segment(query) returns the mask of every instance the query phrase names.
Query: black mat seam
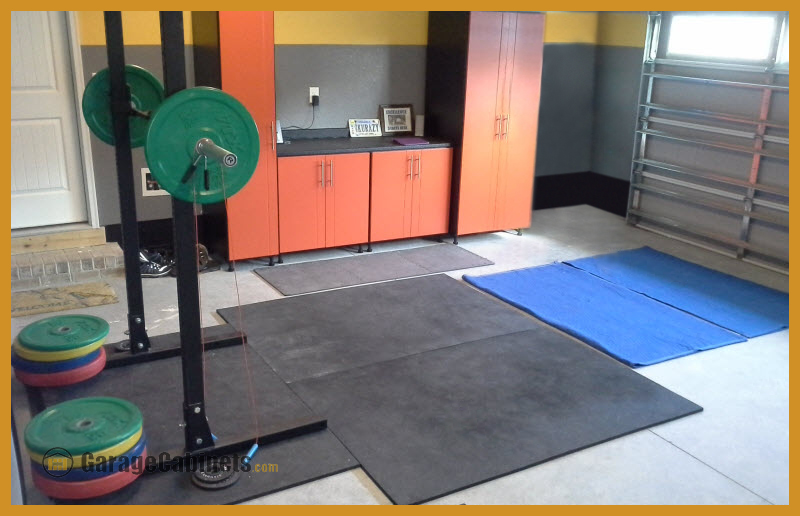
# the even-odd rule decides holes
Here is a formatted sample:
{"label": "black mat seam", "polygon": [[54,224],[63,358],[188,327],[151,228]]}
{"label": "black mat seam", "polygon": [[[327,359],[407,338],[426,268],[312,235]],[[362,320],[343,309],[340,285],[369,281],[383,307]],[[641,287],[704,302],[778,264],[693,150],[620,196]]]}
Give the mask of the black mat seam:
{"label": "black mat seam", "polygon": [[[348,372],[355,371],[380,364],[385,364],[429,353],[433,353],[442,350],[444,350],[463,345],[471,344],[485,340],[509,336],[534,330],[534,328],[527,328],[527,329],[494,335],[472,340],[450,344],[433,349],[423,350],[405,355],[385,360],[381,360],[353,367],[348,369],[338,370],[315,376],[311,376],[298,379],[291,382],[286,382],[283,378],[279,376],[283,382],[290,386],[294,383],[311,380],[318,380],[329,376]],[[299,394],[296,395],[302,399]]]}
{"label": "black mat seam", "polygon": [[663,436],[659,434],[651,428],[647,431],[679,450],[683,453],[691,457],[715,472],[751,493],[771,505],[775,505],[775,503],[764,497],[716,468],[686,450]]}
{"label": "black mat seam", "polygon": [[[689,412],[655,423],[638,427],[627,432],[550,457],[542,461],[536,462],[462,487],[442,494],[438,496],[425,499],[412,503],[418,505],[503,477],[583,450],[598,445],[644,430],[702,412],[704,408],[698,404],[670,390],[677,396],[698,406],[698,408]],[[486,338],[454,344],[432,350],[428,350],[396,358],[364,365],[342,371],[333,372],[318,376],[301,379],[296,381],[314,380],[336,374],[355,371],[378,364],[383,364],[423,354],[482,341]],[[383,488],[379,482],[371,475],[368,468],[337,434],[336,430],[329,425],[328,429],[342,445],[356,460],[362,469],[370,479],[393,504],[399,504]],[[627,369],[649,382],[662,388],[666,388],[654,381],[642,375],[625,365],[579,340],[571,337],[577,343],[595,352],[619,366]],[[532,331],[528,329],[495,336],[488,338],[497,338]],[[289,388],[308,406],[303,397],[293,389],[291,383],[286,383]]]}

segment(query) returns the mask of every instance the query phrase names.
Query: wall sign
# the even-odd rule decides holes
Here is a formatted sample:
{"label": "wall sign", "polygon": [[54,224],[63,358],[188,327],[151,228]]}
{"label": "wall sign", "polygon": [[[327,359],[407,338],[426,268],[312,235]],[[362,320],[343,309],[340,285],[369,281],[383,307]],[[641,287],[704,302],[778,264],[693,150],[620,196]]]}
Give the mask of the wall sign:
{"label": "wall sign", "polygon": [[400,134],[413,132],[413,118],[412,105],[383,105],[379,106],[379,114],[383,128],[384,133]]}
{"label": "wall sign", "polygon": [[141,168],[141,190],[142,196],[169,196],[170,194],[166,190],[162,189],[158,182],[152,177],[149,168]]}
{"label": "wall sign", "polygon": [[349,129],[351,137],[359,137],[382,136],[379,120],[377,119],[349,119]]}

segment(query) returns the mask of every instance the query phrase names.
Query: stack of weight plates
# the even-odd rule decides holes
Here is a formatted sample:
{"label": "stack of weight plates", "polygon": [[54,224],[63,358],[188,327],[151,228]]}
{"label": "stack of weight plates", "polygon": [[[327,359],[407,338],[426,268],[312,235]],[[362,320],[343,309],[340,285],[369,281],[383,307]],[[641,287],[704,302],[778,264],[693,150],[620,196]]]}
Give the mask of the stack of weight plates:
{"label": "stack of weight plates", "polygon": [[38,489],[51,498],[65,500],[80,500],[98,497],[114,492],[133,482],[144,470],[147,453],[142,414],[136,406],[122,399],[107,397],[96,397],[72,400],[50,407],[32,419],[25,429],[24,438],[25,446],[31,459],[33,482]]}
{"label": "stack of weight plates", "polygon": [[27,385],[39,387],[58,387],[77,383],[93,377],[103,370],[106,362],[106,355],[102,346],[109,332],[109,325],[104,319],[87,315],[63,315],[44,319],[28,325],[22,330],[13,344],[11,360],[17,379]]}

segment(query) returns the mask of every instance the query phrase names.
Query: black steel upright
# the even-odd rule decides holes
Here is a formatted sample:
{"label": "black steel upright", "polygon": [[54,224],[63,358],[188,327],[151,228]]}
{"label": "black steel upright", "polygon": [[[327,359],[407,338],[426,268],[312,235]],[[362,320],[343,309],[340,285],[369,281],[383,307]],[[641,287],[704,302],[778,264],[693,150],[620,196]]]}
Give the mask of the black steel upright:
{"label": "black steel upright", "polygon": [[[186,452],[213,447],[213,440],[206,416],[204,395],[203,354],[199,300],[197,244],[197,234],[195,222],[194,205],[172,197],[172,206],[177,276],[177,284],[184,398],[185,446]],[[165,92],[167,97],[186,88],[183,16],[182,11],[161,11],[160,16],[163,69]]]}
{"label": "black steel upright", "polygon": [[107,11],[104,13],[111,98],[111,104],[120,209],[122,241],[125,269],[129,335],[131,352],[136,353],[144,352],[150,350],[150,343],[146,330],[140,269],[138,227],[136,210],[132,156],[130,144],[129,117],[131,112],[130,93],[125,77],[125,61],[121,11]]}

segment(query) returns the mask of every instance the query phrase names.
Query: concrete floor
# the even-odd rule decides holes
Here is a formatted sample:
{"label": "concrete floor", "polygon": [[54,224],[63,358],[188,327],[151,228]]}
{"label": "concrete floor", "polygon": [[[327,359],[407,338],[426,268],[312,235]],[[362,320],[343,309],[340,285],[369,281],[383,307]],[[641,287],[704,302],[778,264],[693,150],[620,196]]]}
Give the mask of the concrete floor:
{"label": "concrete floor", "polygon": [[[641,374],[703,406],[704,412],[599,445],[435,500],[436,504],[789,504],[789,330],[781,332],[636,370]],[[534,212],[531,227],[520,236],[506,232],[462,237],[459,245],[493,261],[495,265],[467,270],[471,274],[481,275],[650,245],[657,249],[788,293],[789,277],[626,225],[624,219],[587,205]],[[389,501],[361,469],[357,469],[259,498],[249,504],[385,504]],[[236,274],[220,271],[200,275],[203,326],[223,323],[214,310],[237,304],[237,291],[242,304],[279,298],[283,296],[250,270],[261,265],[253,261],[240,264]],[[143,279],[148,328],[151,335],[178,331],[178,313],[174,278]],[[83,311],[106,318],[111,323],[110,341],[124,339],[125,322],[124,279],[110,279],[122,302]],[[337,249],[294,254],[284,257],[285,263],[350,256],[350,251]],[[373,245],[375,252],[430,244],[422,239]],[[11,319],[12,339],[25,324],[43,316]],[[460,279],[464,271],[452,271],[448,275]]]}

